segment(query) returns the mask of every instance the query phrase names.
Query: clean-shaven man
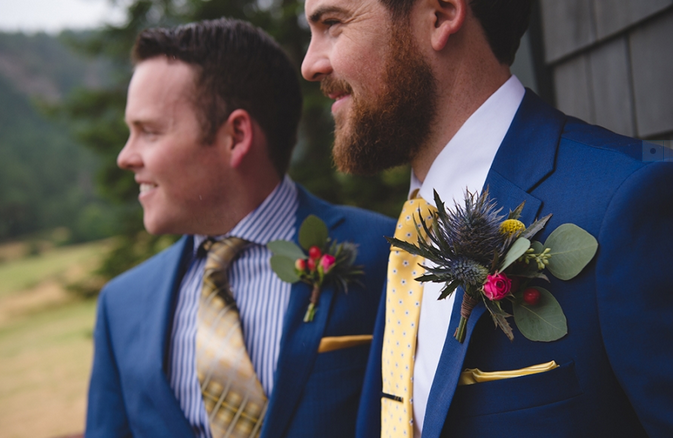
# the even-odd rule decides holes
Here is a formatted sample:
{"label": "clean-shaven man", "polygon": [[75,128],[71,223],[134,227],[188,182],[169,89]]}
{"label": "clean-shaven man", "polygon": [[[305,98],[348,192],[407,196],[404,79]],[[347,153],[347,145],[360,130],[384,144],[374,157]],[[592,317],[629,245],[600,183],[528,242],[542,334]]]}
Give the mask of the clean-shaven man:
{"label": "clean-shaven man", "polygon": [[[190,24],[170,29],[151,29],[140,33],[133,50],[135,70],[129,87],[125,118],[131,135],[118,157],[119,167],[135,172],[146,230],[154,234],[185,234],[175,245],[111,281],[100,294],[95,334],[95,351],[89,394],[86,437],[341,437],[354,435],[356,413],[389,250],[383,236],[392,232],[394,220],[355,208],[332,206],[310,195],[285,175],[295,141],[301,110],[301,97],[297,74],[282,50],[267,34],[241,21],[223,19]],[[312,290],[310,284],[282,282],[271,269],[266,244],[275,240],[298,241],[298,228],[310,214],[326,222],[331,240],[358,244],[357,264],[365,271],[358,283],[351,284],[347,294],[325,281],[313,320],[303,322]]]}
{"label": "clean-shaven man", "polygon": [[[399,296],[412,288],[394,286],[400,282],[393,266],[389,268],[387,299],[382,301],[358,422],[358,437],[596,437],[673,436],[673,374],[669,371],[673,358],[673,296],[668,275],[673,262],[673,163],[641,161],[643,142],[591,126],[549,107],[511,75],[509,68],[529,19],[531,0],[306,0],[305,9],[313,37],[301,70],[307,80],[321,81],[324,93],[335,100],[332,110],[336,123],[334,157],[340,169],[356,173],[370,173],[409,162],[412,168],[411,193],[433,204],[433,189],[450,205],[463,202],[465,189],[475,192],[487,187],[504,214],[525,200],[522,221],[528,225],[537,217],[554,214],[539,240],[543,241],[559,224],[574,223],[597,238],[599,246],[594,260],[572,281],[552,279],[548,287],[565,312],[569,332],[562,339],[546,343],[529,341],[515,328],[512,343],[494,324],[480,301],[469,320],[463,344],[452,337],[459,322],[463,291],[459,289],[450,299],[437,301],[442,284],[424,283],[418,296],[407,303]],[[459,386],[461,371],[475,368],[485,372],[513,371],[490,375],[498,380]],[[558,367],[523,377],[520,369],[555,361]],[[420,308],[419,317],[400,316]]]}

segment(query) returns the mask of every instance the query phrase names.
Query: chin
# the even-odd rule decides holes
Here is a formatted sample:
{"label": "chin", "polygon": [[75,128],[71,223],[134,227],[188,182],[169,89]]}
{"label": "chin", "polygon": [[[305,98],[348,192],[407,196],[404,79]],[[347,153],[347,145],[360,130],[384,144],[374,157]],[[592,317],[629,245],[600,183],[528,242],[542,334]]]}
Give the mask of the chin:
{"label": "chin", "polygon": [[143,221],[145,230],[150,234],[155,235],[167,234],[171,234],[170,228],[167,224],[160,222],[155,221],[145,215]]}

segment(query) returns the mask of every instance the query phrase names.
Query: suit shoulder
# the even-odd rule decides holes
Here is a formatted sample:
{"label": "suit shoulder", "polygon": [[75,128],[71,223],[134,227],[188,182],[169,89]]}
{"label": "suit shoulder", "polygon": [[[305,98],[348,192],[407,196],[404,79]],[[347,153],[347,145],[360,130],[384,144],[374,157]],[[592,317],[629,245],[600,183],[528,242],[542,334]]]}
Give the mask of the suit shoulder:
{"label": "suit shoulder", "polygon": [[339,210],[348,218],[375,224],[379,224],[383,227],[389,226],[390,227],[394,227],[396,221],[388,216],[384,215],[380,213],[356,207],[343,205],[344,206],[334,206]]}
{"label": "suit shoulder", "polygon": [[165,276],[168,271],[174,271],[180,264],[185,247],[192,240],[185,236],[167,248],[158,253],[134,267],[115,277],[106,284],[101,292],[101,295],[107,295],[113,293],[116,295],[127,293],[132,290],[136,293],[136,286],[147,282],[157,275],[161,276]]}
{"label": "suit shoulder", "polygon": [[642,140],[618,134],[600,126],[589,124],[579,119],[569,116],[562,135],[562,139],[593,148],[599,151],[611,152],[620,154],[625,158],[639,162],[643,160],[643,148],[645,143]]}

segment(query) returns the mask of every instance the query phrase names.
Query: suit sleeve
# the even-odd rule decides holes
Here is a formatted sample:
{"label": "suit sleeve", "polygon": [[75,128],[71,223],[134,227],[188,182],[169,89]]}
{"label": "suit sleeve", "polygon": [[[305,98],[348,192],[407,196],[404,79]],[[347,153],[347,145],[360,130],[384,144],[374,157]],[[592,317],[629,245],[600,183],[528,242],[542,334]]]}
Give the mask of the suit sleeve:
{"label": "suit sleeve", "polygon": [[606,349],[613,369],[644,427],[651,437],[673,436],[673,374],[670,369],[673,359],[673,163],[658,162],[645,166],[630,176],[621,186],[610,203],[599,236],[600,246],[597,260],[596,285],[601,328]]}
{"label": "suit sleeve", "polygon": [[108,437],[132,437],[125,408],[120,377],[113,351],[110,335],[106,303],[105,288],[99,297],[97,317],[94,333],[94,357],[89,389],[85,436],[89,438]]}

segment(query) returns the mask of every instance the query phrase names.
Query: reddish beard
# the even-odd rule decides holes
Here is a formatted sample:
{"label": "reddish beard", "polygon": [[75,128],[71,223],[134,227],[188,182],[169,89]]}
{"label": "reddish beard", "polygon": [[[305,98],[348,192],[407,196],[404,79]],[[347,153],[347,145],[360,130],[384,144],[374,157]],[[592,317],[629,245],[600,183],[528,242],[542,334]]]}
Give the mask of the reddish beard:
{"label": "reddish beard", "polygon": [[385,91],[377,96],[365,96],[354,94],[350,85],[344,81],[328,77],[323,80],[321,86],[325,93],[345,91],[351,95],[352,105],[348,114],[335,118],[335,141],[333,151],[333,158],[338,169],[343,172],[362,175],[370,175],[386,169],[408,163],[413,159],[429,139],[431,125],[436,115],[436,82],[430,67],[413,43],[408,26],[401,25],[393,28],[386,60],[386,68],[382,79]]}

